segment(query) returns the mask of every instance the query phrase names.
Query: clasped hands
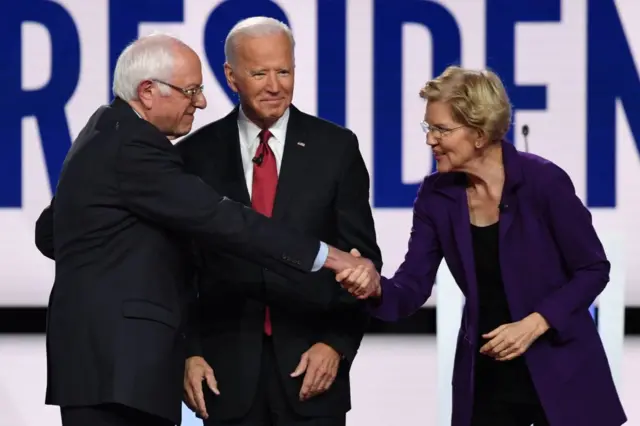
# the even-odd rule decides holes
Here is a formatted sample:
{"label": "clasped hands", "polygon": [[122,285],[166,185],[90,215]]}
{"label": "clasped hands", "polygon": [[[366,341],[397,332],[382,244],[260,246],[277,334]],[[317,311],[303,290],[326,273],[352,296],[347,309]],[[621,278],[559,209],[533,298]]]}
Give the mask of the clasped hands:
{"label": "clasped hands", "polygon": [[369,259],[363,258],[357,249],[352,249],[349,254],[330,247],[329,253],[325,267],[336,272],[336,281],[340,282],[343,288],[359,299],[366,299],[372,297],[381,297],[381,292],[380,275],[373,264]]}

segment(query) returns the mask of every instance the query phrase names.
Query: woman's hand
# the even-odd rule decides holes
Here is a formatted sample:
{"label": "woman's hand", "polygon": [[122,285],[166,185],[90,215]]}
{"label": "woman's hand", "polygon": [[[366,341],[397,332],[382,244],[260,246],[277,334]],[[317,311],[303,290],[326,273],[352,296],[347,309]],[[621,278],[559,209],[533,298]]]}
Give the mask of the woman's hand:
{"label": "woman's hand", "polygon": [[483,335],[483,337],[490,340],[480,348],[480,353],[490,356],[499,361],[506,361],[511,360],[523,354],[531,345],[534,341],[549,329],[549,323],[538,313],[532,313],[532,314],[517,322],[502,325],[489,333]]}

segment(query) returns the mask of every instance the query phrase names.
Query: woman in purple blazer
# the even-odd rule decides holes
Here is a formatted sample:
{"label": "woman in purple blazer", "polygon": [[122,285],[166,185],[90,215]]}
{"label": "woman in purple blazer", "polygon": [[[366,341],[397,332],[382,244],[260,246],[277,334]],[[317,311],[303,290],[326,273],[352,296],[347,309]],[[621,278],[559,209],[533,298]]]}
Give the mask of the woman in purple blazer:
{"label": "woman in purple blazer", "polygon": [[613,382],[605,352],[588,308],[608,283],[610,266],[592,223],[590,214],[576,195],[571,179],[560,167],[538,156],[520,152],[503,140],[511,121],[510,103],[502,83],[494,73],[450,67],[442,75],[426,84],[419,94],[428,102],[423,126],[437,163],[437,172],[425,178],[414,205],[413,224],[405,260],[391,279],[382,277],[380,281],[363,279],[358,270],[339,274],[338,280],[362,285],[351,290],[362,297],[373,291],[372,310],[374,316],[386,321],[394,321],[414,314],[430,296],[438,268],[444,259],[467,300],[459,333],[453,376],[453,426],[619,426],[627,421]]}

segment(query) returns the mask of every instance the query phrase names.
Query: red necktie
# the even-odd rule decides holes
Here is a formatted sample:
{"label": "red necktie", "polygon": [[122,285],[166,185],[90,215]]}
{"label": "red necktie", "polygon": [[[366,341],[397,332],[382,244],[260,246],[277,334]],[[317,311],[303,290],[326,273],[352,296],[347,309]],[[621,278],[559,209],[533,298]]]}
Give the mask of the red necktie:
{"label": "red necktie", "polygon": [[[275,198],[278,178],[276,160],[273,152],[268,144],[271,134],[269,130],[262,130],[259,135],[260,141],[255,157],[260,160],[253,163],[252,205],[253,209],[267,217],[271,217]],[[266,307],[264,329],[265,334],[270,336],[272,331],[269,309],[270,308]]]}

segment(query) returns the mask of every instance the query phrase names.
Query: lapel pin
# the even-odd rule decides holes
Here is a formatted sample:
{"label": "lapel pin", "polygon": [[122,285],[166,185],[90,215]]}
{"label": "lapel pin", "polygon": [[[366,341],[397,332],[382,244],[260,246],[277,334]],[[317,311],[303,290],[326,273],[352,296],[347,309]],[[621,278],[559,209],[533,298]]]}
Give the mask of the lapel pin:
{"label": "lapel pin", "polygon": [[300,147],[304,147],[306,146],[304,142],[299,141],[298,143],[297,141],[297,145],[302,146]]}

